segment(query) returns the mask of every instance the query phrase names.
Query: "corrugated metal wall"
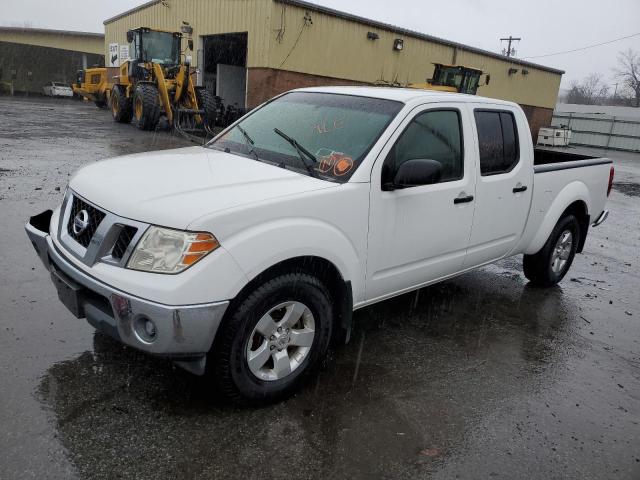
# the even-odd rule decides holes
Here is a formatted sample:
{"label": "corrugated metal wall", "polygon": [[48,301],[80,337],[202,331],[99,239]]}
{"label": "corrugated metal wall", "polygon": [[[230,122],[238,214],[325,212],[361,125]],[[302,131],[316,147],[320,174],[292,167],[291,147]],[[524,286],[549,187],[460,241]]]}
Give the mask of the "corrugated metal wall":
{"label": "corrugated metal wall", "polygon": [[568,126],[572,131],[571,144],[605,148],[636,152],[640,152],[640,120],[623,118],[598,114],[554,112],[552,126]]}
{"label": "corrugated metal wall", "polygon": [[[156,3],[105,24],[105,50],[111,42],[126,43],[126,30],[142,26],[178,31],[182,20],[192,23],[196,45],[198,36],[220,33],[248,32],[248,67],[266,67],[342,79],[371,83],[380,81],[406,83],[423,82],[433,74],[432,62],[461,64],[482,69],[492,76],[489,85],[480,87],[478,94],[491,97],[511,100],[521,104],[554,109],[562,75],[527,66],[528,75],[522,74],[522,66],[510,62],[459,49],[446,45],[384,30],[316,11],[309,11],[313,24],[305,26],[304,18],[306,9],[269,0],[170,0],[166,5]],[[404,50],[399,52],[392,50],[394,38],[404,38]],[[374,31],[381,37],[377,40],[367,40],[367,31]],[[516,74],[508,75],[510,67],[518,69]],[[197,65],[197,54],[193,62]]]}
{"label": "corrugated metal wall", "polygon": [[[384,81],[388,82],[413,83],[423,82],[432,76],[434,63],[453,63],[482,69],[491,75],[489,86],[480,87],[478,94],[517,102],[523,104],[554,109],[562,75],[531,67],[527,67],[460,49],[445,45],[388,31],[318,12],[309,11],[313,24],[303,27],[306,10],[296,6],[273,2],[271,18],[271,48],[269,52],[269,67],[366,82]],[[404,39],[404,49],[400,52],[394,51],[392,47],[395,38]],[[378,40],[367,40],[367,31],[372,31],[380,35]],[[509,68],[517,68],[519,73],[508,75]],[[282,41],[277,41],[278,33],[283,30]],[[522,74],[523,67],[529,72],[526,76]]]}
{"label": "corrugated metal wall", "polygon": [[[162,3],[157,3],[105,24],[105,55],[107,53],[109,43],[126,44],[126,31],[142,26],[179,32],[182,21],[189,22],[194,29],[193,38],[197,50],[199,36],[225,33],[248,32],[248,66],[266,66],[266,55],[269,43],[267,30],[270,22],[271,0],[171,0],[165,7]],[[194,51],[193,65],[197,66],[197,56]]]}
{"label": "corrugated metal wall", "polygon": [[14,43],[47,47],[86,53],[92,53],[100,55],[104,55],[104,40],[101,36],[89,35],[82,35],[75,33],[72,35],[65,35],[64,32],[54,31],[48,33],[40,31],[31,31],[27,29],[17,31],[13,29],[9,29],[5,30],[0,27],[0,41]]}

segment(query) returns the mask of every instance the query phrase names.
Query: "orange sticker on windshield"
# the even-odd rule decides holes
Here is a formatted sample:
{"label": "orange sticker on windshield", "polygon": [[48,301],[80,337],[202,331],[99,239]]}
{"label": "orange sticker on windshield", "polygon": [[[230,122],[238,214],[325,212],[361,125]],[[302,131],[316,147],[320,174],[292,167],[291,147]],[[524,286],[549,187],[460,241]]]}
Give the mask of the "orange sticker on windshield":
{"label": "orange sticker on windshield", "polygon": [[334,176],[342,176],[348,173],[352,168],[354,163],[352,157],[344,156],[337,161],[334,166],[333,170]]}
{"label": "orange sticker on windshield", "polygon": [[336,152],[334,151],[329,154],[321,157],[318,168],[320,172],[326,174],[333,170],[333,176],[342,176],[348,173],[353,167],[353,159],[341,152]]}

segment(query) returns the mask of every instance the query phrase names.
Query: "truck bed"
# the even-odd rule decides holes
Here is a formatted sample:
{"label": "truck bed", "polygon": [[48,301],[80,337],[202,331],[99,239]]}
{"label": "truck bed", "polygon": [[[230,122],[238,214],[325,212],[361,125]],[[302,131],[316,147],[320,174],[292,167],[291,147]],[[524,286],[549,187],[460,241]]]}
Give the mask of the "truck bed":
{"label": "truck bed", "polygon": [[570,152],[561,151],[543,148],[534,148],[534,169],[535,173],[541,173],[551,171],[584,167],[609,163],[612,163],[610,159],[598,157]]}

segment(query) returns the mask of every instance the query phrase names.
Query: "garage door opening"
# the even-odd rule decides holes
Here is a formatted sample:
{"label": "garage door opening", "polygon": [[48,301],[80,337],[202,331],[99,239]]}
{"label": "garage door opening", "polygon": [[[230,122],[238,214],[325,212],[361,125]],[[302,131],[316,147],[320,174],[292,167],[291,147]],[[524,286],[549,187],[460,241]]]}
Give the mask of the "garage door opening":
{"label": "garage door opening", "polygon": [[246,105],[246,87],[247,71],[246,67],[247,53],[247,32],[203,36],[203,81],[205,88],[215,95],[219,96],[225,106],[235,105],[239,108],[244,109]]}

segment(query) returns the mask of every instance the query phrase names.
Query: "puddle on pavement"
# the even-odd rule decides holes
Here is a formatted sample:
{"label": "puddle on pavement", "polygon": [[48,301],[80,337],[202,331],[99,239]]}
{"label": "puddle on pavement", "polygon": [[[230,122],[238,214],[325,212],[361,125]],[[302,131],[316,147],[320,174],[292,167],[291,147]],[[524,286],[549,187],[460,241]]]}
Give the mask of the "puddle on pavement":
{"label": "puddle on pavement", "polygon": [[296,396],[282,403],[255,409],[236,408],[218,400],[205,378],[192,376],[168,362],[128,349],[98,332],[94,337],[94,350],[52,366],[40,383],[39,396],[53,411],[60,439],[80,472],[88,476],[117,470],[129,478],[153,478],[217,476],[227,478],[277,477],[283,465],[297,476],[336,476],[356,478],[416,476],[435,469],[451,454],[462,448],[468,431],[510,397],[525,394],[538,386],[562,362],[570,337],[573,305],[567,305],[561,289],[541,290],[528,287],[516,272],[484,271],[430,287],[356,312],[352,342],[338,347],[327,364]]}
{"label": "puddle on pavement", "polygon": [[636,197],[640,196],[640,184],[628,182],[615,182],[612,188],[628,196],[632,196]]}

